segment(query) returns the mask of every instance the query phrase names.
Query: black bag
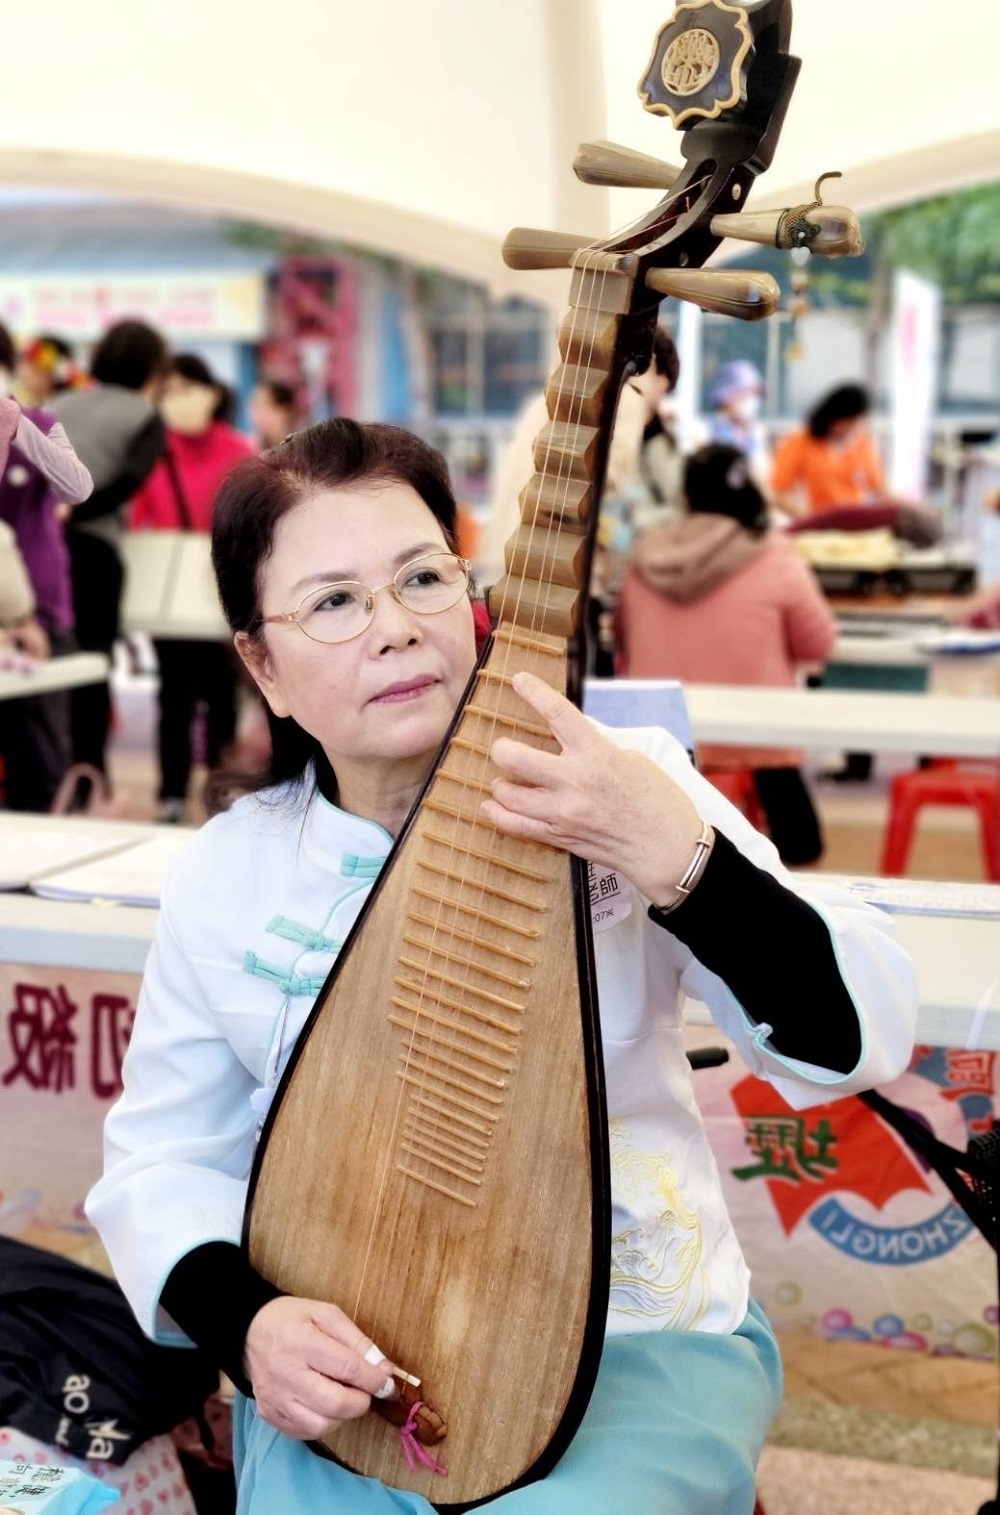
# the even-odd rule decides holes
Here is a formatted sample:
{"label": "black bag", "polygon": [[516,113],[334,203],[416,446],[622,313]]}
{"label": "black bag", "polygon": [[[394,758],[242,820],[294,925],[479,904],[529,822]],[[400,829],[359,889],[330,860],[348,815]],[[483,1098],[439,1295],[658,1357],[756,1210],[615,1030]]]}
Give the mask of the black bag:
{"label": "black bag", "polygon": [[200,1414],[204,1401],[218,1386],[219,1372],[207,1356],[198,1350],[154,1345],[143,1335],[117,1283],[66,1259],[0,1236],[0,1422],[80,1458],[122,1464],[143,1441],[170,1430],[187,1417]]}

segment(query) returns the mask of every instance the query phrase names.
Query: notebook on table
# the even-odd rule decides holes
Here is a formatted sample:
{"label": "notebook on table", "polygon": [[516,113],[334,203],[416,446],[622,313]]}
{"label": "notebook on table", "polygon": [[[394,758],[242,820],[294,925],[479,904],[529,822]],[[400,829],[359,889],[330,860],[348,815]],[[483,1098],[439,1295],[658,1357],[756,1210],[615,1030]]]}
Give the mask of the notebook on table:
{"label": "notebook on table", "polygon": [[162,828],[126,849],[45,876],[32,882],[32,892],[42,897],[65,901],[99,901],[157,908],[169,864],[190,841],[193,833],[185,828]]}
{"label": "notebook on table", "polygon": [[135,844],[148,834],[148,828],[130,827],[116,821],[104,822],[8,813],[0,816],[0,890],[24,889],[46,875],[114,854]]}

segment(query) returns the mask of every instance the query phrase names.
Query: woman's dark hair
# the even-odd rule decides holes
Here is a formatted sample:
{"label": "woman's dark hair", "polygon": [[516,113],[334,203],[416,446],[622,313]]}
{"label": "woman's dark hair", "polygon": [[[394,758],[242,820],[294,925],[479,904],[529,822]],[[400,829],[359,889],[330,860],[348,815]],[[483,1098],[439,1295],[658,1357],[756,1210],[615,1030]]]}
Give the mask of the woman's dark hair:
{"label": "woman's dark hair", "polygon": [[16,362],[16,348],[10,333],[4,325],[0,324],[0,366],[13,374]]}
{"label": "woman's dark hair", "polygon": [[864,387],[856,384],[849,384],[837,388],[829,393],[814,406],[807,419],[807,428],[811,436],[818,440],[826,440],[837,421],[855,420],[867,414],[871,407],[870,395]]}
{"label": "woman's dark hair", "polygon": [[680,362],[676,344],[668,332],[658,324],[654,330],[651,362],[659,375],[666,378],[671,392],[676,389],[680,371]]}
{"label": "woman's dark hair", "polygon": [[167,366],[168,350],[165,340],[156,330],[143,322],[135,320],[123,320],[113,325],[106,331],[94,350],[90,365],[91,376],[99,383],[113,385],[138,392],[151,380],[161,375]]}
{"label": "woman's dark hair", "polygon": [[73,386],[76,373],[73,350],[69,343],[58,334],[43,332],[22,345],[20,357],[40,369],[47,377],[54,393],[61,393]]}
{"label": "woman's dark hair", "polygon": [[214,388],[220,396],[212,413],[212,421],[232,424],[236,413],[236,399],[232,390],[216,378],[202,357],[194,353],[176,353],[170,359],[167,372],[176,374],[192,383]]}
{"label": "woman's dark hair", "polygon": [[294,412],[297,408],[296,393],[293,387],[282,380],[262,375],[257,381],[257,387],[267,391],[273,404],[277,406]]}
{"label": "woman's dark hair", "polygon": [[[443,456],[404,428],[378,423],[364,424],[340,418],[319,423],[291,435],[277,446],[239,464],[223,482],[213,510],[212,560],[222,608],[232,631],[259,637],[263,626],[260,601],[260,571],[270,555],[278,522],[291,509],[319,491],[352,485],[397,482],[412,487],[440,524],[450,551],[457,551],[457,508]],[[272,749],[268,773],[241,786],[250,789],[303,778],[312,761],[324,768],[326,759],[318,742],[291,718],[277,719],[267,710]]]}
{"label": "woman's dark hair", "polygon": [[74,355],[72,346],[63,338],[56,334],[48,332],[38,333],[33,342],[50,345],[62,358],[72,359]]}
{"label": "woman's dark hair", "polygon": [[714,514],[731,518],[756,536],[765,535],[769,523],[766,499],[751,477],[747,457],[738,449],[727,444],[711,443],[702,447],[688,458],[684,472],[684,491],[689,513]]}

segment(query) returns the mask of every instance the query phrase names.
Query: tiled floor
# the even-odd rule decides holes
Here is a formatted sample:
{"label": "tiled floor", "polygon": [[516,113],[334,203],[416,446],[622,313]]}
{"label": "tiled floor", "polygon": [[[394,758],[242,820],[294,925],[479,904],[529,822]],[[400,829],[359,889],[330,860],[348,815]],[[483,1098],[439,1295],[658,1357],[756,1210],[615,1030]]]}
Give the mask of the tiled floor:
{"label": "tiled floor", "polygon": [[905,1420],[942,1417],[960,1427],[979,1430],[996,1426],[1000,1409],[1000,1385],[995,1364],[967,1359],[887,1351],[867,1344],[828,1341],[802,1333],[782,1336],[782,1349],[786,1378],[786,1397],[813,1404],[822,1399],[835,1408],[851,1407],[858,1415],[858,1426],[869,1411],[887,1412]]}
{"label": "tiled floor", "polygon": [[758,1472],[758,1490],[767,1515],[974,1515],[995,1491],[995,1481],[946,1472],[907,1468],[861,1459],[827,1456],[814,1451],[767,1446]]}

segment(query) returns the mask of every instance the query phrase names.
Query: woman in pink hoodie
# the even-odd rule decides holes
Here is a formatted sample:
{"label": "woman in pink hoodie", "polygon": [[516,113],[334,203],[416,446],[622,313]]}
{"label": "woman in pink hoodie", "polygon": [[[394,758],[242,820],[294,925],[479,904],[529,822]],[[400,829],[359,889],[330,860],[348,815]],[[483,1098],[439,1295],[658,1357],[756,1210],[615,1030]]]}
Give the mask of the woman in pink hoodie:
{"label": "woman in pink hoodie", "polygon": [[[836,624],[812,572],[786,537],[769,530],[766,501],[750,477],[746,458],[734,447],[711,443],[689,458],[683,478],[687,512],[681,519],[645,532],[636,545],[619,600],[617,619],[620,675],[635,678],[676,678],[686,682],[793,687],[803,666],[825,662],[836,640]],[[817,816],[800,771],[801,753],[785,749],[701,745],[698,754],[701,767],[751,767],[772,838],[786,864],[803,865],[818,860],[823,847]]]}
{"label": "woman in pink hoodie", "polygon": [[[167,429],[165,454],[131,502],[130,527],[140,529],[210,532],[216,494],[231,469],[255,452],[253,445],[228,422],[232,401],[229,391],[217,382],[205,362],[196,354],[176,354],[171,360],[159,406]],[[158,817],[161,822],[178,823],[186,818],[186,799],[192,763],[191,723],[199,703],[205,706],[208,768],[215,768],[235,736],[238,670],[231,647],[221,642],[156,638],[154,642],[160,674],[159,701],[159,733],[160,784]]]}

